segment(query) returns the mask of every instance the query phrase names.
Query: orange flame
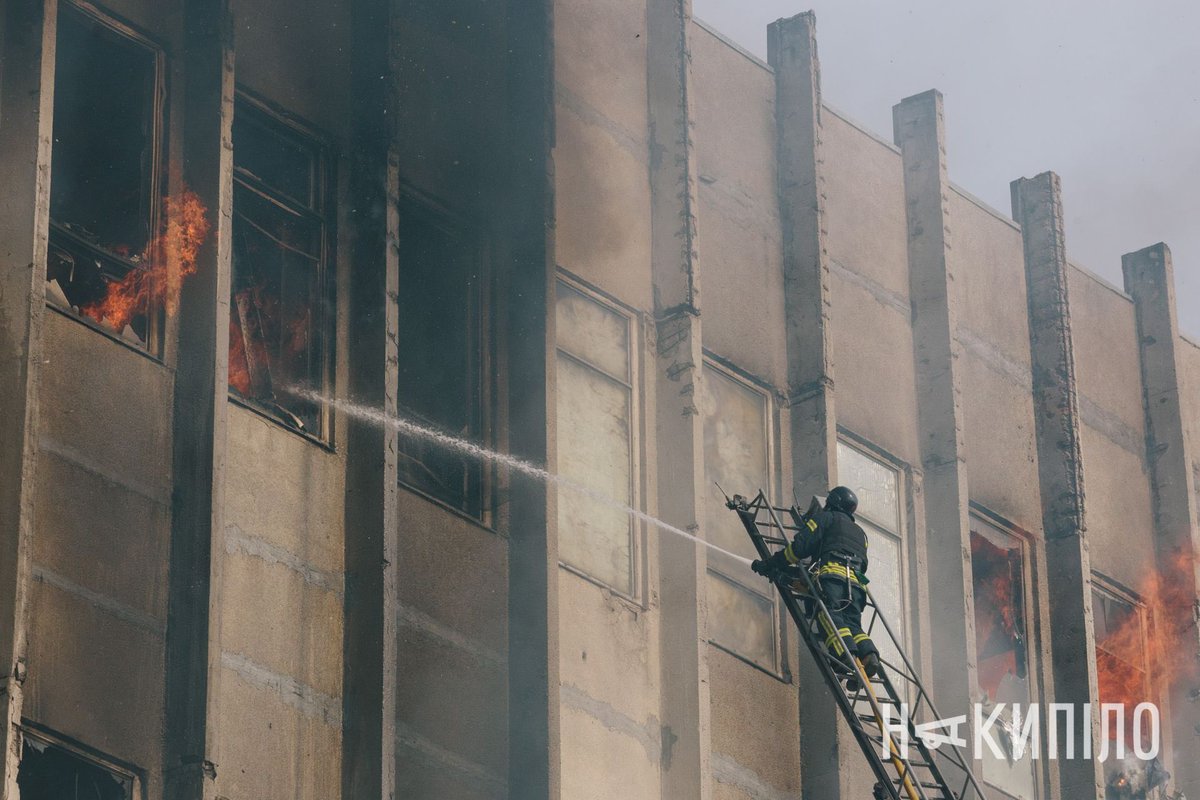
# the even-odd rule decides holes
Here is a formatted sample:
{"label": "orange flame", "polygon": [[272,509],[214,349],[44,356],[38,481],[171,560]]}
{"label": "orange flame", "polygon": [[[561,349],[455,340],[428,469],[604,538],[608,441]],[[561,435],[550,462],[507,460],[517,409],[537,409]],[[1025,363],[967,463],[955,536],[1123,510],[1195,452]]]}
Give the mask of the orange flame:
{"label": "orange flame", "polygon": [[[1173,557],[1165,572],[1151,571],[1138,589],[1138,594],[1145,606],[1146,614],[1131,613],[1097,643],[1098,694],[1102,703],[1123,703],[1126,707],[1127,725],[1132,724],[1128,717],[1138,703],[1154,700],[1158,690],[1166,690],[1197,678],[1197,640],[1192,612],[1194,601],[1194,566],[1191,558],[1184,552]],[[1143,664],[1151,671],[1148,676],[1141,668]]]}
{"label": "orange flame", "polygon": [[121,280],[108,285],[105,297],[80,309],[83,314],[120,332],[137,316],[147,312],[154,304],[161,303],[170,316],[177,312],[183,278],[195,273],[198,253],[210,229],[205,206],[194,192],[186,188],[176,196],[166,198],[164,202],[166,220],[163,230],[146,247],[147,266],[133,269]]}

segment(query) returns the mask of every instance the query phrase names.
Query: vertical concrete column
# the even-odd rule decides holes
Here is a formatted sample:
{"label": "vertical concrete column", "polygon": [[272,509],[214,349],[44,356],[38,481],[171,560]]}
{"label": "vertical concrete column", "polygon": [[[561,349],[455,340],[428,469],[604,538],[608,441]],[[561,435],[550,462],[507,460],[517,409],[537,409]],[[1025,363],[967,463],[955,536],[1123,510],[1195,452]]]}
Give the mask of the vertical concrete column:
{"label": "vertical concrete column", "polygon": [[[826,244],[825,211],[825,181],[822,169],[822,106],[814,13],[809,12],[772,23],[768,29],[768,57],[776,77],[776,137],[779,196],[783,243],[787,372],[793,483],[796,494],[801,498],[827,489],[836,482],[836,423],[831,332],[830,272]],[[858,748],[812,658],[802,653],[798,663],[803,795],[834,799],[866,796],[870,788],[857,785],[851,772],[840,767],[843,761],[859,757]]]}
{"label": "vertical concrete column", "polygon": [[968,713],[968,733],[974,718],[970,713],[976,680],[973,589],[969,556],[969,490],[965,455],[958,327],[958,299],[955,293],[955,266],[952,249],[943,103],[942,93],[932,90],[905,99],[893,108],[894,140],[902,153],[908,237],[908,251],[921,465],[923,479],[928,595],[917,607],[927,607],[932,670],[930,687],[943,714]]}
{"label": "vertical concrete column", "polygon": [[[1199,582],[1196,571],[1200,563],[1200,534],[1198,530],[1194,454],[1182,413],[1181,390],[1183,371],[1177,350],[1179,341],[1172,258],[1169,248],[1162,243],[1122,256],[1125,290],[1134,299],[1139,343],[1146,418],[1148,459],[1151,469],[1155,507],[1155,542],[1160,571],[1172,581],[1180,581],[1195,604]],[[1172,769],[1176,789],[1190,796],[1200,796],[1200,766],[1194,756],[1200,723],[1200,706],[1188,700],[1189,685],[1169,686],[1169,707],[1165,710],[1164,723],[1168,723],[1165,751],[1174,755]],[[1191,626],[1186,640],[1177,645],[1194,658],[1200,650],[1197,627]]]}
{"label": "vertical concrete column", "polygon": [[180,305],[173,421],[173,493],[167,647],[165,772],[167,797],[193,800],[216,797],[220,653],[223,514],[227,423],[228,328],[231,269],[232,152],[231,138],[234,90],[231,0],[189,0],[183,5],[184,123],[182,165],[184,182],[205,205],[212,228],[197,261],[196,274],[183,285]]}
{"label": "vertical concrete column", "polygon": [[[345,577],[342,789],[344,798],[394,798],[396,778],[397,605],[398,539],[402,532],[397,512],[398,456],[396,432],[355,418],[346,419]],[[343,243],[351,252],[348,386],[339,388],[351,401],[395,415],[397,408],[397,331],[398,251],[396,247],[398,173],[391,151],[396,94],[391,76],[391,17],[388,0],[356,0],[351,9],[353,111],[349,211],[352,222]]]}
{"label": "vertical concrete column", "polygon": [[[500,200],[508,233],[505,295],[508,354],[507,399],[510,447],[513,455],[554,469],[555,443],[555,372],[554,290],[555,268],[553,142],[553,61],[551,0],[508,0],[506,34],[510,40],[504,176]],[[508,673],[509,709],[509,797],[536,800],[558,800],[560,789],[558,545],[555,498],[544,483],[514,473],[510,478]]]}
{"label": "vertical concrete column", "polygon": [[[688,32],[691,0],[647,0],[647,51],[652,241],[652,275],[655,298],[657,359],[652,367],[655,380],[658,506],[660,517],[678,528],[699,532],[704,506],[704,429],[700,407],[703,364],[696,226],[696,158],[691,137],[691,74]],[[711,737],[706,614],[707,549],[669,533],[660,533],[658,542],[661,631],[663,653],[662,712],[664,723],[663,798],[712,798]]]}
{"label": "vertical concrete column", "polygon": [[[1021,178],[1011,184],[1013,216],[1022,229],[1027,283],[1029,323],[1039,477],[1042,501],[1050,616],[1050,650],[1053,669],[1052,702],[1073,704],[1077,713],[1097,698],[1097,677],[1091,594],[1091,572],[1085,523],[1083,471],[1080,448],[1080,426],[1071,325],[1060,180],[1057,175],[1048,171],[1030,179]],[[1073,800],[1104,797],[1100,764],[1093,759],[1059,759],[1058,776],[1060,796]],[[1094,704],[1091,720],[1077,721],[1070,733],[1062,716],[1047,723],[1056,726],[1060,753],[1065,753],[1067,737],[1072,735],[1075,755],[1082,754],[1085,735],[1099,743],[1098,708]]]}
{"label": "vertical concrete column", "polygon": [[0,184],[4,189],[0,196],[0,410],[0,555],[0,748],[0,798],[15,798],[21,744],[18,727],[22,711],[22,685],[25,678],[26,625],[37,450],[38,404],[42,325],[45,311],[44,287],[48,238],[51,138],[54,90],[54,63],[57,1],[53,0],[9,0],[0,10]]}

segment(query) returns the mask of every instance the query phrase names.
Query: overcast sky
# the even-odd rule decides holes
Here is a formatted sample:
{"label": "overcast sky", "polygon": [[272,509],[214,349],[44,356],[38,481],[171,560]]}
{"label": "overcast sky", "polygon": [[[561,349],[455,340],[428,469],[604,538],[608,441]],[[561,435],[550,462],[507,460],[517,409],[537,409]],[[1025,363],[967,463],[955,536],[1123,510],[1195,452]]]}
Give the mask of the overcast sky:
{"label": "overcast sky", "polygon": [[1062,177],[1069,258],[1121,287],[1120,255],[1164,240],[1173,252],[1181,329],[1193,338],[1200,338],[1200,3],[1193,0],[1145,0],[1120,4],[1109,0],[694,0],[694,14],[761,58],[766,58],[766,27],[771,21],[810,9],[816,12],[824,100],[891,141],[891,107],[902,98],[935,87],[945,98],[950,179],[1006,214],[1010,213],[1009,182],[1051,169]]}

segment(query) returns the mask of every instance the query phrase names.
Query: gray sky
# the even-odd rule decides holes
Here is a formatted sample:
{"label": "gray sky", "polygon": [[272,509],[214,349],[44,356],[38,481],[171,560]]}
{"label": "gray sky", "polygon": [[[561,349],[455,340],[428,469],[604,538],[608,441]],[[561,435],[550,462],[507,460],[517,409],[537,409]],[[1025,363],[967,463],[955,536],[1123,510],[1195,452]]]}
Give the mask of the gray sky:
{"label": "gray sky", "polygon": [[695,15],[765,60],[767,23],[812,8],[816,14],[825,101],[891,140],[891,108],[899,99],[933,87],[945,94],[950,179],[1006,214],[1010,212],[1009,182],[1051,169],[1062,177],[1069,258],[1121,287],[1120,255],[1165,240],[1173,252],[1181,329],[1200,338],[1200,4],[1191,0],[1145,0],[1122,4],[1102,0],[693,0]]}

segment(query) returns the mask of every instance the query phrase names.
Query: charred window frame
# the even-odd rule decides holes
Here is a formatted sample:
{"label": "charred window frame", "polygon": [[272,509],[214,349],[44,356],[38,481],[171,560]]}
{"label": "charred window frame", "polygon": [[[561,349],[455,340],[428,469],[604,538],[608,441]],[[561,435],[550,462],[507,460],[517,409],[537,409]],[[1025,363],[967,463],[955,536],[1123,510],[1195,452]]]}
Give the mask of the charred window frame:
{"label": "charred window frame", "polygon": [[[486,446],[492,446],[491,381],[495,337],[491,315],[492,287],[484,245],[476,224],[411,188],[402,186],[398,203],[398,266],[399,270],[397,359],[398,373],[398,406],[401,414],[421,425]],[[494,472],[477,459],[401,432],[399,439],[399,479],[401,484],[483,525],[494,524],[490,495]]]}
{"label": "charred window frame", "polygon": [[21,757],[16,780],[22,800],[139,800],[143,795],[142,775],[136,770],[48,732],[25,725],[21,731]]}
{"label": "charred window frame", "polygon": [[[1093,572],[1092,579],[1093,630],[1095,642],[1099,703],[1125,703],[1125,740],[1129,748],[1134,740],[1132,710],[1141,702],[1158,702],[1157,692],[1152,677],[1148,654],[1149,650],[1150,614],[1138,595],[1103,575]],[[1117,762],[1105,772],[1121,770],[1121,762]],[[1115,738],[1118,732],[1111,730],[1109,736]],[[1147,736],[1149,731],[1141,731],[1140,735]]]}
{"label": "charred window frame", "polygon": [[133,347],[157,357],[162,353],[163,321],[162,307],[145,297],[119,310],[104,302],[120,283],[144,277],[146,286],[153,280],[148,268],[161,215],[162,158],[165,99],[165,55],[162,47],[130,26],[91,7],[63,1],[58,7],[49,238],[45,294],[49,306]]}
{"label": "charred window frame", "polygon": [[766,383],[716,355],[706,351],[703,381],[703,396],[705,483],[703,532],[705,539],[717,548],[709,550],[706,592],[709,611],[709,643],[747,663],[783,680],[789,679],[783,654],[782,610],[772,584],[751,579],[740,558],[756,558],[756,552],[736,516],[726,508],[717,483],[731,493],[752,494],[761,488],[772,498],[778,493],[776,446],[778,431],[775,391]]}
{"label": "charred window frame", "polygon": [[[868,535],[870,589],[902,646],[907,649],[911,630],[909,617],[907,540],[905,512],[907,505],[907,470],[904,465],[848,431],[841,429],[837,445],[838,484],[849,486],[859,497],[859,506],[855,516]],[[880,625],[875,625],[877,644],[884,658],[899,663],[899,655],[892,650]],[[869,626],[869,620],[864,618],[864,627]],[[886,573],[880,568],[889,566]]]}
{"label": "charred window frame", "polygon": [[1036,647],[1031,646],[1032,569],[1028,537],[973,502],[970,517],[970,541],[976,653],[976,691],[988,714],[998,704],[1004,704],[995,737],[1006,757],[998,760],[987,747],[982,752],[982,778],[1002,795],[1017,800],[1036,800],[1040,795],[1040,772],[1030,749],[1017,761],[1009,732],[1014,702],[1026,709],[1038,696],[1035,657]]}
{"label": "charred window frame", "polygon": [[[562,270],[556,283],[557,441],[559,474],[602,495],[634,508],[641,508],[639,441],[637,331],[635,312]],[[561,566],[632,601],[640,595],[642,526],[629,514],[574,491],[558,495],[558,529]]]}
{"label": "charred window frame", "polygon": [[328,403],[295,393],[296,388],[326,396],[331,388],[334,314],[332,161],[328,140],[308,125],[241,90],[236,99],[233,132],[234,157],[233,244],[229,342],[229,389],[232,400],[319,442],[329,444],[331,427]]}

